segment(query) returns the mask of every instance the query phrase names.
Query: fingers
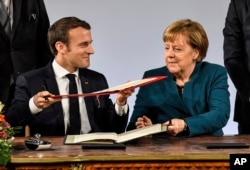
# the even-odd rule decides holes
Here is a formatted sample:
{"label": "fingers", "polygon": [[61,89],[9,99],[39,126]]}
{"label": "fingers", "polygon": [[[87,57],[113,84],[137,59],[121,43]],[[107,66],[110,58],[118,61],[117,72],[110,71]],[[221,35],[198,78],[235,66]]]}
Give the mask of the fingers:
{"label": "fingers", "polygon": [[120,91],[119,92],[122,96],[127,98],[133,94],[135,90],[135,88],[134,87],[130,87],[132,88],[128,88]]}
{"label": "fingers", "polygon": [[144,127],[144,125],[143,118],[139,117],[138,119],[137,117],[137,121],[135,123],[136,128],[140,128]]}
{"label": "fingers", "polygon": [[50,103],[48,96],[46,96],[44,97],[45,103]]}
{"label": "fingers", "polygon": [[150,119],[148,117],[145,116],[137,118],[137,120],[135,124],[136,128],[141,128],[152,125],[152,123]]}
{"label": "fingers", "polygon": [[171,136],[175,136],[179,134],[179,133],[183,131],[183,125],[184,127],[183,123],[183,120],[181,119],[172,119],[168,121],[162,124],[166,126],[167,126],[167,133],[171,135]]}
{"label": "fingers", "polygon": [[44,92],[40,92],[35,95],[33,99],[34,103],[37,107],[42,109],[45,108],[46,108],[46,107],[50,102],[46,93],[45,94],[45,90]]}
{"label": "fingers", "polygon": [[135,88],[128,88],[130,89],[126,89],[118,92],[124,97],[127,98],[133,94],[135,90]]}
{"label": "fingers", "polygon": [[136,88],[132,87],[127,89],[119,91],[119,94],[118,92],[116,103],[121,106],[125,105],[127,102],[127,98],[131,96],[132,94],[133,92],[134,94],[135,89]]}
{"label": "fingers", "polygon": [[54,96],[47,91],[43,91],[38,93],[33,97],[33,101],[36,106],[41,109],[47,108],[48,107],[52,104],[56,102],[62,100],[60,99],[55,99],[49,96]]}

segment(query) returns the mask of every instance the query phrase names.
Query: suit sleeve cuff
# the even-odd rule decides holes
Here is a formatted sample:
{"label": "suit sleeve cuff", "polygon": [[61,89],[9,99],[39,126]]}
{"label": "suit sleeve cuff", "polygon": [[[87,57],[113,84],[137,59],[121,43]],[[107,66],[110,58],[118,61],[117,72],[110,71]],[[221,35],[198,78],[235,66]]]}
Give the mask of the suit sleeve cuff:
{"label": "suit sleeve cuff", "polygon": [[120,116],[126,115],[128,111],[128,104],[123,105],[125,106],[120,106],[117,104],[115,104],[115,107],[116,113]]}
{"label": "suit sleeve cuff", "polygon": [[29,106],[30,110],[33,115],[37,114],[37,113],[42,111],[43,110],[39,108],[34,104],[33,100],[33,96],[29,101]]}

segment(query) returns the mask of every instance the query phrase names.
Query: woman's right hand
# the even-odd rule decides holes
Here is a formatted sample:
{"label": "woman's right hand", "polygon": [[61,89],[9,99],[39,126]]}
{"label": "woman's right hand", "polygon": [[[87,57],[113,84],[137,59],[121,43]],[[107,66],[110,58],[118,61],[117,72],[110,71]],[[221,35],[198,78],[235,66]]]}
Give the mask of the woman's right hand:
{"label": "woman's right hand", "polygon": [[152,121],[146,116],[142,116],[144,117],[138,117],[136,123],[135,124],[136,128],[141,128],[152,125]]}

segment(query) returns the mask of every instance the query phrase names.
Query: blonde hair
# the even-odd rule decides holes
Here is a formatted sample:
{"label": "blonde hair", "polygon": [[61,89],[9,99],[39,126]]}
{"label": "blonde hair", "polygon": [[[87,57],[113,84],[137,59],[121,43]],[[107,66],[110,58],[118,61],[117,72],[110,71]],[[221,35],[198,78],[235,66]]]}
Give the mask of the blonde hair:
{"label": "blonde hair", "polygon": [[193,48],[198,50],[199,52],[199,57],[198,55],[197,61],[201,61],[206,57],[207,49],[208,49],[209,43],[206,32],[205,31],[201,24],[198,23],[189,19],[181,19],[183,20],[178,20],[173,23],[166,28],[163,34],[163,40],[164,42],[169,41],[173,41],[176,37],[178,35],[183,35],[187,37],[188,38],[188,42],[187,43]]}

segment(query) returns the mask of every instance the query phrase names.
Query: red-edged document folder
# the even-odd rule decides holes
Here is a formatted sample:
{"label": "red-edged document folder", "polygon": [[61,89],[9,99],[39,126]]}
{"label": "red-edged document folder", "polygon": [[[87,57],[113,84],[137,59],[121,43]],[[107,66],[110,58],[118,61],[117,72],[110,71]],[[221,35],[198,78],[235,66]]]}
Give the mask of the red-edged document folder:
{"label": "red-edged document folder", "polygon": [[66,94],[51,96],[50,97],[57,98],[61,98],[78,97],[97,96],[103,95],[107,95],[115,93],[119,93],[117,92],[125,90],[127,89],[140,87],[156,82],[161,80],[167,78],[167,76],[153,76],[155,77],[150,77],[138,80],[130,81],[126,83],[116,86],[106,89],[90,93],[76,94]]}

